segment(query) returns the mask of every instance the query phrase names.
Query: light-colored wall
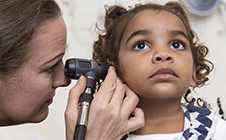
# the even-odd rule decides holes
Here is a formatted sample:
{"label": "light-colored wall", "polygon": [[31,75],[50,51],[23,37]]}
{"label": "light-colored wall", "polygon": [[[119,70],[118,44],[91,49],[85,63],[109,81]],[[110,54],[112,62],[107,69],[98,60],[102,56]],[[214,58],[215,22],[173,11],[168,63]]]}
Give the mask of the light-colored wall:
{"label": "light-colored wall", "polygon": [[[216,101],[216,97],[221,97],[223,105],[224,110],[226,113],[226,100],[222,100],[226,97],[226,64],[225,66],[226,60],[226,8],[221,12],[216,12],[211,16],[203,18],[199,17],[195,17],[190,14],[188,14],[193,28],[199,36],[201,42],[209,46],[210,53],[208,57],[215,64],[215,68],[213,72],[210,76],[210,80],[209,85],[199,89],[195,89],[196,93],[193,93],[194,96],[201,97],[211,103],[212,107],[217,110]],[[68,30],[68,47],[65,59],[74,57],[87,58],[92,58],[92,46],[93,42],[96,38],[96,35],[94,31],[96,22],[99,16],[99,19],[103,13],[104,5],[120,4],[125,6],[132,0],[66,0],[57,0],[62,10],[63,14]],[[50,110],[48,118],[44,122],[37,124],[28,124],[22,125],[5,128],[3,129],[8,130],[14,134],[23,131],[35,133],[41,136],[46,140],[64,140],[65,138],[64,111],[66,107],[69,89],[74,85],[76,81],[73,81],[71,85],[67,88],[60,88],[57,90],[57,94],[54,98],[54,103],[50,106]],[[165,3],[170,0],[149,0],[149,2]],[[141,0],[141,2],[148,2],[148,0]]]}

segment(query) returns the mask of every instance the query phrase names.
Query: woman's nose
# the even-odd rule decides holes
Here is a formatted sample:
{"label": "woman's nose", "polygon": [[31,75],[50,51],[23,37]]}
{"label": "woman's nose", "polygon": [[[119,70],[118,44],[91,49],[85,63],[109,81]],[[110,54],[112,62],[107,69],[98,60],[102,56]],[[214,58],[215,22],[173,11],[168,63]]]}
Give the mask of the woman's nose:
{"label": "woman's nose", "polygon": [[71,82],[71,80],[66,77],[64,73],[64,65],[62,61],[61,64],[59,64],[58,70],[55,71],[54,76],[53,87],[55,88],[59,87],[63,87],[68,86]]}
{"label": "woman's nose", "polygon": [[62,78],[62,83],[60,85],[59,83],[59,87],[64,87],[68,86],[71,82],[70,78],[69,80],[64,74],[63,80]]}

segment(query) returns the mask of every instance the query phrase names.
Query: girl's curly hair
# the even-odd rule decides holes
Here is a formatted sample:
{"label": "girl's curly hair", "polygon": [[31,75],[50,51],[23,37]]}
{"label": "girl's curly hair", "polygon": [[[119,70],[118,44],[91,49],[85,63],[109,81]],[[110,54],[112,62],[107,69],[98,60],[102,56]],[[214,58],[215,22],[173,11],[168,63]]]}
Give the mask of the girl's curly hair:
{"label": "girl's curly hair", "polygon": [[[117,70],[118,60],[118,54],[120,46],[121,39],[125,28],[132,18],[138,13],[145,10],[150,9],[158,11],[164,10],[174,14],[179,18],[180,18],[184,25],[186,29],[189,40],[194,62],[194,66],[196,70],[196,77],[197,81],[195,87],[199,87],[204,86],[209,79],[208,76],[212,70],[213,70],[214,66],[212,62],[206,59],[208,52],[208,48],[204,45],[198,43],[199,40],[197,36],[191,28],[187,17],[185,12],[180,4],[176,2],[169,2],[165,5],[151,4],[152,3],[136,6],[133,10],[128,10],[123,7],[115,5],[116,6],[106,7],[105,25],[104,23],[105,30],[99,34],[98,40],[94,42],[93,51],[93,59],[98,61],[107,62],[113,62]],[[190,94],[190,90],[189,88],[184,97],[188,103],[196,101],[193,98],[192,101],[188,101],[187,98],[188,94]],[[201,100],[202,99],[198,99],[197,102]]]}

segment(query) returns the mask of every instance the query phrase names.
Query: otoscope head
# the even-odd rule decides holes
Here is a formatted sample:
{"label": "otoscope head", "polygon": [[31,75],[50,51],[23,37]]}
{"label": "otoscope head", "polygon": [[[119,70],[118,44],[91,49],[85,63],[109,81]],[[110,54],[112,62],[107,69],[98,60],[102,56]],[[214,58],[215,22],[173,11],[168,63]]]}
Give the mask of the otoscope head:
{"label": "otoscope head", "polygon": [[89,72],[94,72],[97,79],[97,80],[100,79],[104,80],[107,74],[108,69],[110,65],[108,63],[95,61],[94,60],[73,58],[71,59],[66,60],[65,67],[65,74],[67,78],[74,79],[80,79],[78,78],[82,75],[86,75]]}

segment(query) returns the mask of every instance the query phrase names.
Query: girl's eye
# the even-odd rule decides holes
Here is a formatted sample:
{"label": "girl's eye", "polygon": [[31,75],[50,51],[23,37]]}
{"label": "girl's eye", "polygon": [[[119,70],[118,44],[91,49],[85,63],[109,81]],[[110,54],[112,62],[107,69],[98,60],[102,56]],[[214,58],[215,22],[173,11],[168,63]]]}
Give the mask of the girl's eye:
{"label": "girl's eye", "polygon": [[133,50],[142,50],[150,48],[144,41],[139,41],[137,42],[136,42],[133,48]]}
{"label": "girl's eye", "polygon": [[170,48],[181,50],[186,48],[185,47],[184,43],[177,41],[175,42],[173,42],[170,46]]}

